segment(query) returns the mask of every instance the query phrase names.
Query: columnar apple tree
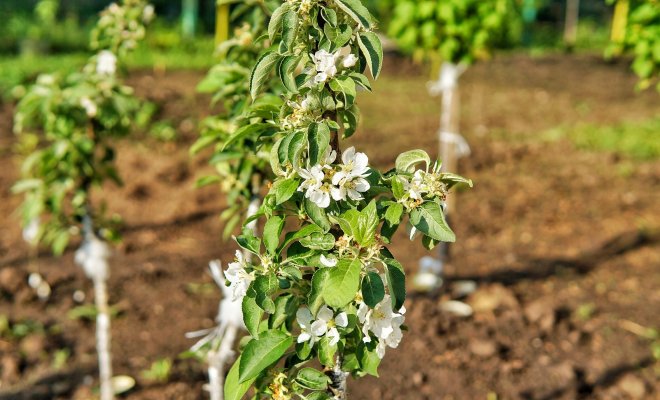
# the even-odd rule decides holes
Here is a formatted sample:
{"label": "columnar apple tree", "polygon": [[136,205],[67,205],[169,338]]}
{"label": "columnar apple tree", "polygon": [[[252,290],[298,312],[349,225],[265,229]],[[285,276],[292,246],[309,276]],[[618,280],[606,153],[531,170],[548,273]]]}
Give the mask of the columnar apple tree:
{"label": "columnar apple tree", "polygon": [[[480,59],[488,57],[495,43],[504,36],[514,6],[512,0],[427,0],[423,1],[407,0],[396,0],[394,15],[389,26],[389,32],[396,40],[403,50],[416,54],[420,58],[438,60],[442,62],[437,81],[429,83],[429,90],[432,95],[442,95],[442,108],[438,135],[440,146],[440,157],[443,161],[443,171],[457,169],[457,159],[469,155],[470,149],[466,141],[460,134],[459,124],[460,106],[458,86],[459,78],[471,64]],[[449,258],[449,245],[441,245],[440,250],[440,259],[430,264],[422,263],[420,272],[415,278],[415,285],[420,289],[432,291],[442,284],[440,277],[443,265]],[[448,217],[454,210],[454,201],[449,201],[444,210]]]}
{"label": "columnar apple tree", "polygon": [[[226,196],[227,208],[222,214],[225,225],[225,237],[231,234],[240,220],[255,215],[260,205],[263,186],[273,178],[268,159],[270,146],[258,143],[257,139],[262,132],[260,128],[254,129],[251,125],[272,119],[282,106],[282,99],[275,94],[282,92],[282,84],[275,80],[262,88],[273,95],[263,96],[259,102],[251,102],[249,96],[250,73],[261,52],[267,48],[267,42],[256,39],[265,34],[268,18],[279,2],[244,1],[231,7],[231,25],[236,27],[233,37],[219,45],[217,50],[220,60],[198,87],[201,92],[213,93],[213,103],[222,102],[222,112],[207,118],[204,122],[201,136],[191,149],[194,154],[208,147],[213,148],[210,162],[217,171],[217,175],[201,178],[199,185],[218,183]],[[207,361],[211,400],[221,400],[223,391],[224,365],[232,359],[234,342],[245,328],[242,321],[241,298],[234,296],[224,285],[225,278],[218,262],[211,262],[210,269],[215,281],[222,286],[223,296],[216,319],[218,326],[208,331],[192,332],[188,337],[205,336],[191,349]],[[238,257],[250,259],[250,252],[238,252]],[[257,230],[256,223],[247,225],[256,236]],[[218,7],[228,7],[228,2],[220,1]],[[230,21],[220,21],[220,26]]]}
{"label": "columnar apple tree", "polygon": [[25,225],[40,221],[35,239],[51,246],[56,256],[63,253],[72,237],[81,236],[82,244],[74,257],[94,284],[97,309],[97,343],[101,384],[101,398],[105,400],[113,398],[110,350],[110,322],[106,287],[109,274],[108,259],[110,252],[106,242],[117,237],[108,220],[99,213],[98,202],[92,200],[92,189],[108,181],[121,182],[114,165],[115,156],[114,141],[128,134],[142,103],[135,97],[131,88],[123,85],[118,76],[119,61],[145,36],[145,25],[153,16],[153,7],[141,0],[125,0],[121,5],[113,4],[103,11],[97,25],[92,34],[92,48],[97,51],[80,71],[66,76],[41,75],[19,102],[16,110],[14,130],[19,134],[24,145],[33,150],[24,160],[22,170],[24,177],[14,187],[14,191],[23,194],[25,198],[21,209]]}
{"label": "columnar apple tree", "polygon": [[[445,221],[442,207],[452,186],[470,181],[456,175],[440,172],[441,165],[419,149],[398,156],[395,168],[383,173],[371,167],[367,155],[355,148],[342,146],[341,141],[355,133],[360,115],[356,104],[358,89],[371,90],[366,70],[376,79],[383,65],[382,46],[374,31],[375,21],[359,0],[290,0],[280,2],[268,25],[268,35],[253,39],[265,45],[251,73],[249,85],[250,107],[243,113],[247,128],[235,130],[225,141],[229,143],[251,137],[258,149],[270,149],[268,159],[273,178],[259,211],[243,223],[264,223],[261,236],[246,227],[236,239],[237,244],[252,257],[246,258],[239,252],[224,274],[234,297],[241,300],[244,322],[251,336],[228,375],[225,387],[225,399],[239,399],[253,386],[258,398],[290,399],[299,396],[309,399],[346,398],[346,376],[376,375],[377,368],[387,349],[399,346],[404,330],[405,273],[401,264],[387,248],[400,224],[408,224],[428,249],[440,242],[456,240]],[[285,89],[279,104],[265,88],[277,79]],[[315,369],[313,359],[318,359],[324,372]],[[219,154],[229,153],[228,145]]]}

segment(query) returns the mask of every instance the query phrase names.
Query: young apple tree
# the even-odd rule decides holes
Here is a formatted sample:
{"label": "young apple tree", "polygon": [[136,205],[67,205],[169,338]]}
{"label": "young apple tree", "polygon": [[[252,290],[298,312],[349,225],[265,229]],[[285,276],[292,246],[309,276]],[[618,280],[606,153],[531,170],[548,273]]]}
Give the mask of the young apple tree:
{"label": "young apple tree", "polygon": [[39,220],[33,240],[50,245],[54,254],[61,256],[73,236],[81,236],[83,242],[75,255],[75,260],[94,284],[97,313],[97,346],[102,400],[113,399],[110,341],[110,316],[108,308],[107,282],[109,275],[108,259],[111,252],[106,242],[118,238],[108,221],[104,219],[92,198],[92,189],[108,180],[121,183],[114,165],[115,156],[114,141],[129,134],[141,104],[130,87],[124,86],[118,76],[119,63],[145,35],[145,26],[153,16],[153,7],[141,0],[125,0],[122,5],[112,4],[101,13],[100,19],[92,34],[92,48],[96,51],[81,71],[64,76],[42,74],[17,104],[14,129],[24,143],[31,145],[33,151],[24,160],[22,170],[24,176],[13,188],[15,192],[23,194],[22,215],[26,227]]}
{"label": "young apple tree", "polygon": [[[406,286],[403,266],[387,248],[401,223],[409,224],[412,235],[419,234],[428,249],[440,242],[456,240],[441,210],[452,186],[471,181],[446,172],[421,149],[403,153],[396,159],[396,168],[383,173],[370,167],[367,154],[341,144],[341,140],[355,134],[360,114],[356,104],[358,88],[370,90],[370,82],[364,74],[366,70],[376,79],[383,64],[382,46],[374,31],[376,22],[360,0],[281,0],[269,21],[267,35],[253,39],[264,46],[250,74],[247,104],[240,119],[246,128],[231,129],[223,143],[232,143],[250,137],[258,153],[267,148],[272,180],[258,212],[244,221],[244,229],[235,241],[251,258],[240,252],[224,273],[232,297],[242,302],[243,321],[251,337],[228,374],[224,389],[225,399],[239,399],[253,387],[256,398],[291,399],[346,399],[346,376],[377,375],[377,369],[388,348],[397,348],[404,331]],[[270,88],[276,81],[284,87],[277,104]],[[264,222],[261,235],[248,227],[256,222]],[[314,367],[317,358],[323,371]]]}
{"label": "young apple tree", "polygon": [[[253,0],[230,6],[232,2],[222,1],[218,3],[218,18],[226,18],[218,21],[218,37],[225,38],[230,24],[236,28],[232,37],[220,43],[218,49],[219,62],[199,85],[198,90],[213,94],[213,103],[222,102],[222,112],[207,118],[204,122],[201,136],[191,149],[192,154],[212,146],[211,162],[218,174],[200,179],[200,186],[218,182],[229,206],[221,215],[225,223],[225,238],[231,234],[240,220],[254,216],[260,207],[263,188],[273,177],[269,164],[270,146],[258,143],[258,137],[264,133],[264,128],[275,131],[264,122],[274,119],[283,104],[279,95],[283,90],[282,84],[275,79],[262,88],[271,95],[261,97],[259,102],[251,102],[249,98],[250,73],[259,56],[269,45],[259,38],[265,34],[268,18],[278,5],[277,1],[264,2]],[[245,327],[242,320],[241,298],[235,297],[224,284],[225,278],[219,263],[214,261],[210,266],[212,275],[223,291],[223,296],[216,319],[218,326],[210,330],[193,332],[187,337],[205,336],[192,349],[197,355],[206,360],[208,367],[210,395],[212,400],[222,400],[223,388],[224,366],[233,356],[234,341]],[[256,222],[247,225],[254,235],[258,235]],[[250,260],[251,253],[244,251],[236,256]]]}
{"label": "young apple tree", "polygon": [[[440,146],[440,157],[443,162],[442,171],[456,170],[458,158],[469,155],[470,151],[469,145],[459,132],[460,103],[458,86],[459,78],[471,64],[480,59],[487,58],[497,40],[503,36],[509,21],[508,14],[514,10],[514,5],[511,0],[471,0],[453,1],[429,0],[425,1],[405,0],[397,0],[389,30],[403,50],[414,53],[423,58],[438,59],[442,61],[438,80],[429,84],[429,91],[433,96],[442,95],[442,105],[438,135]],[[439,251],[440,259],[430,263],[422,263],[421,271],[415,278],[415,285],[420,289],[430,291],[437,289],[442,283],[441,276],[442,266],[449,261],[449,244],[441,244]],[[454,211],[455,201],[448,201],[444,210],[447,217]]]}

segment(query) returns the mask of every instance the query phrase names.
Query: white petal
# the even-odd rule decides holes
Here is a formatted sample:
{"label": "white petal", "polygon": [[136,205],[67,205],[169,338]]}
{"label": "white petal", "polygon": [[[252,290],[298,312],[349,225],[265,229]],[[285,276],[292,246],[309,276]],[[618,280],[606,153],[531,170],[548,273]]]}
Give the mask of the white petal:
{"label": "white petal", "polygon": [[308,308],[301,308],[297,311],[296,315],[296,319],[299,325],[303,328],[308,328],[310,325],[313,318],[313,316],[311,312]]}
{"label": "white petal", "polygon": [[363,198],[360,194],[360,193],[352,189],[349,189],[347,192],[349,197],[353,200],[358,201],[363,199]]}
{"label": "white petal", "polygon": [[343,179],[347,177],[347,175],[345,172],[341,171],[339,172],[337,172],[332,178],[332,184],[336,186],[340,184]]}
{"label": "white petal", "polygon": [[344,151],[342,155],[342,160],[344,164],[348,164],[355,159],[355,149],[354,147],[350,147]]}
{"label": "white petal", "polygon": [[327,323],[328,322],[332,320],[334,314],[333,311],[326,306],[323,306],[319,311],[317,315],[318,320],[321,320]]}
{"label": "white petal", "polygon": [[364,323],[367,318],[369,310],[369,308],[366,304],[362,302],[359,306],[357,314],[359,319],[360,323]]}
{"label": "white petal", "polygon": [[336,345],[339,341],[340,337],[339,333],[337,329],[333,327],[328,332],[326,336],[329,338],[329,344],[332,346]]}
{"label": "white petal", "polygon": [[327,321],[317,320],[312,323],[311,328],[311,332],[317,337],[323,336],[326,333],[327,329]]}
{"label": "white petal", "polygon": [[325,208],[329,207],[330,203],[330,194],[326,192],[323,192],[319,202],[317,202],[317,205],[321,208]]}
{"label": "white petal", "polygon": [[333,199],[336,201],[342,201],[346,200],[347,193],[345,188],[343,187],[332,187],[330,191]]}
{"label": "white petal", "polygon": [[297,343],[303,343],[308,341],[313,338],[312,337],[309,333],[305,332],[303,332],[298,336],[297,341]]}
{"label": "white petal", "polygon": [[345,312],[341,312],[343,313],[338,314],[336,318],[335,317],[335,322],[337,326],[344,328],[348,326],[348,320],[347,315]]}
{"label": "white petal", "polygon": [[381,359],[383,359],[385,355],[386,347],[385,343],[382,341],[380,341],[377,346],[377,356]]}

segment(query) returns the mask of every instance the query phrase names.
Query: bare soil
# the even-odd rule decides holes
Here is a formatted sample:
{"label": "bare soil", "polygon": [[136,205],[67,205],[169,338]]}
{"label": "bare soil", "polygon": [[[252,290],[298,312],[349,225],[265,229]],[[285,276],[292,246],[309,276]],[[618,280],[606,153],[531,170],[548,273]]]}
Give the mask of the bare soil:
{"label": "bare soil", "polygon": [[[660,161],[637,162],[612,153],[579,151],[568,140],[547,140],[544,133],[555,128],[569,129],[579,123],[610,124],[648,119],[660,114],[660,100],[655,92],[633,93],[634,79],[625,63],[609,64],[592,55],[553,55],[536,58],[511,54],[471,68],[462,79],[462,130],[472,146],[473,155],[461,161],[460,172],[474,180],[475,189],[458,194],[458,208],[452,222],[459,240],[452,248],[452,263],[447,269],[445,290],[439,299],[414,294],[407,303],[409,332],[398,350],[390,349],[379,371],[381,377],[349,382],[350,399],[485,399],[489,395],[502,399],[658,399],[660,369],[641,327],[660,328]],[[121,188],[106,186],[97,195],[106,199],[110,210],[124,217],[123,242],[113,259],[110,300],[120,310],[112,325],[115,373],[136,377],[138,386],[123,397],[130,400],[167,399],[195,400],[208,398],[201,387],[206,378],[202,364],[177,357],[192,344],[183,333],[212,326],[220,295],[205,272],[209,259],[231,259],[235,245],[221,242],[219,214],[225,200],[215,188],[194,189],[196,178],[211,172],[203,158],[188,157],[198,121],[210,112],[209,98],[193,92],[202,73],[182,71],[156,75],[144,70],[129,77],[138,94],[161,105],[160,117],[170,119],[180,134],[176,142],[163,143],[139,136],[120,145],[119,165],[126,184]],[[20,202],[9,190],[19,174],[19,161],[12,153],[11,104],[0,105],[0,282],[0,312],[13,324],[34,320],[43,326],[21,339],[0,335],[0,399],[92,399],[96,373],[93,322],[68,317],[68,312],[77,305],[72,296],[77,289],[86,293],[85,305],[92,303],[92,287],[72,259],[73,247],[61,258],[53,258],[43,249],[35,261],[22,241],[16,210]],[[389,168],[400,151],[421,147],[436,155],[439,100],[427,96],[423,69],[390,57],[383,78],[374,84],[374,93],[362,95],[363,127],[350,142],[368,153],[377,168]],[[479,289],[462,300],[474,307],[474,316],[463,318],[441,311],[440,305],[466,280],[476,281]],[[426,251],[401,235],[393,250],[411,274]],[[27,275],[38,268],[53,288],[49,302],[40,302],[26,283]],[[165,356],[175,361],[167,383],[151,382],[140,373]],[[58,370],[53,365],[54,353],[67,348],[71,354]]]}

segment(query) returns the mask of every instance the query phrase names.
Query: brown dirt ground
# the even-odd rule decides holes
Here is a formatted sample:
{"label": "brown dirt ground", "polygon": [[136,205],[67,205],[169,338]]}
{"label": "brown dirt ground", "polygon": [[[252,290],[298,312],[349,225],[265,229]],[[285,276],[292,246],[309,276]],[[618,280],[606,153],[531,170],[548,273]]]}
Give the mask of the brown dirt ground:
{"label": "brown dirt ground", "polygon": [[[460,163],[461,173],[475,180],[475,189],[459,194],[458,209],[453,222],[458,238],[446,278],[448,289],[461,279],[476,280],[479,289],[466,300],[476,311],[472,317],[461,318],[441,312],[438,299],[415,295],[407,302],[409,332],[399,349],[390,350],[380,369],[381,379],[369,378],[350,382],[350,399],[484,399],[491,393],[502,399],[653,399],[659,395],[660,366],[652,357],[649,341],[631,332],[637,326],[660,328],[660,213],[660,161],[634,162],[615,154],[578,151],[566,140],[544,141],[542,133],[556,127],[570,128],[581,122],[606,124],[647,119],[659,115],[660,103],[656,93],[634,94],[634,80],[624,63],[606,64],[598,56],[546,56],[538,59],[514,54],[472,67],[462,79],[462,128],[475,153]],[[125,221],[124,240],[112,262],[111,301],[122,311],[113,322],[114,372],[137,377],[139,386],[124,397],[133,400],[162,399],[203,400],[204,369],[197,362],[176,357],[192,344],[183,333],[212,325],[219,297],[204,269],[210,258],[230,259],[234,245],[221,243],[219,213],[224,201],[214,188],[194,189],[195,178],[208,171],[203,158],[190,159],[187,151],[199,119],[209,112],[208,99],[193,92],[201,73],[184,71],[155,76],[143,71],[130,77],[139,94],[161,104],[161,115],[173,121],[181,137],[173,144],[142,138],[121,144],[118,161],[126,184],[123,188],[107,187],[100,194]],[[31,261],[21,237],[15,210],[20,201],[8,191],[18,175],[19,160],[12,155],[11,105],[0,105],[0,190],[0,313],[13,322],[33,320],[45,325],[50,335],[35,333],[19,341],[0,337],[0,399],[90,399],[95,373],[94,324],[66,317],[75,304],[71,294],[80,288],[91,302],[92,287],[72,261],[72,249],[57,260],[42,250],[37,262]],[[401,61],[389,60],[383,77],[361,101],[364,123],[352,143],[368,153],[376,167],[389,168],[400,151],[420,146],[435,154],[438,100],[427,96],[422,70]],[[27,273],[38,266],[54,289],[49,303],[40,303],[25,283]],[[142,378],[140,373],[162,357],[176,359],[169,383],[154,383]],[[409,243],[402,235],[393,250],[409,271],[415,271],[418,258],[426,254],[420,243]],[[53,351],[67,347],[72,355],[59,371],[52,368]]]}

